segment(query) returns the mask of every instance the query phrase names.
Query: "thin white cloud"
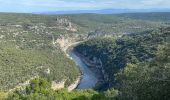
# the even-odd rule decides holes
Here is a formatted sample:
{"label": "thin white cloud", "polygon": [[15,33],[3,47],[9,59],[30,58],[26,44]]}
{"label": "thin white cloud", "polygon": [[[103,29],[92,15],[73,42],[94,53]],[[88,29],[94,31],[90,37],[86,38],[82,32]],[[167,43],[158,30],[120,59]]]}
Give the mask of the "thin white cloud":
{"label": "thin white cloud", "polygon": [[24,6],[40,7],[48,7],[55,8],[53,7],[60,8],[78,8],[82,9],[93,8],[110,8],[114,6],[115,5],[111,2],[106,0],[107,1],[101,1],[97,2],[94,0],[88,1],[87,3],[87,0],[86,0],[79,2],[74,1],[70,2],[72,1],[58,0],[53,0],[49,1],[45,0],[34,0],[36,1],[28,0],[18,0],[21,2],[16,2],[15,5]]}
{"label": "thin white cloud", "polygon": [[170,0],[144,0],[141,2],[145,5],[153,6],[156,5],[158,6],[161,5],[167,6],[168,4],[170,7]]}

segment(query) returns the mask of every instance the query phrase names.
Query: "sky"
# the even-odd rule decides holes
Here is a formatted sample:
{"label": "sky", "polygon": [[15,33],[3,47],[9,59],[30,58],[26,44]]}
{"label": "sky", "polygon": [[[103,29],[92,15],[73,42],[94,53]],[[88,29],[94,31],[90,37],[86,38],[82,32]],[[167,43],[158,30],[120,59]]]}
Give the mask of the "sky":
{"label": "sky", "polygon": [[32,12],[37,12],[54,11],[73,10],[90,10],[107,9],[147,9],[156,8],[161,9],[166,8],[170,8],[170,0],[0,0],[0,12],[23,12],[27,13]]}

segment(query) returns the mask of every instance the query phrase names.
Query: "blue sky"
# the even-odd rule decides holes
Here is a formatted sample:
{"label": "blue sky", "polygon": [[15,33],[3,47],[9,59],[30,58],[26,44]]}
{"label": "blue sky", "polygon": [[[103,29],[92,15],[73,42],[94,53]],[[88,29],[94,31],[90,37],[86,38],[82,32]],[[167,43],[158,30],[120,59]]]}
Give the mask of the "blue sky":
{"label": "blue sky", "polygon": [[140,9],[157,8],[170,8],[170,0],[0,0],[0,12],[36,12],[51,11],[68,10],[88,10],[103,9],[118,8],[122,8],[122,9],[126,8],[131,9]]}

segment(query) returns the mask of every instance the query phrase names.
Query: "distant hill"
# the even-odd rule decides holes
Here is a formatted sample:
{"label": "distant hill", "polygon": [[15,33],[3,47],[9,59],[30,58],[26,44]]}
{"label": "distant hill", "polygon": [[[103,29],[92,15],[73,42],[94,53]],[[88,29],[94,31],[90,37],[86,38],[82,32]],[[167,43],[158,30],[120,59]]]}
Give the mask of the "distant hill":
{"label": "distant hill", "polygon": [[120,17],[129,18],[138,20],[142,20],[157,21],[170,22],[170,12],[166,11],[168,12],[155,12],[147,13],[149,12],[137,13],[133,13],[119,14],[118,14],[114,16]]}
{"label": "distant hill", "polygon": [[113,14],[128,13],[135,13],[140,12],[138,13],[143,12],[170,12],[170,9],[102,9],[100,10],[72,10],[68,11],[70,10],[66,11],[56,11],[42,12],[36,12],[33,14],[48,14],[52,15],[59,14],[76,14],[89,13],[104,14]]}

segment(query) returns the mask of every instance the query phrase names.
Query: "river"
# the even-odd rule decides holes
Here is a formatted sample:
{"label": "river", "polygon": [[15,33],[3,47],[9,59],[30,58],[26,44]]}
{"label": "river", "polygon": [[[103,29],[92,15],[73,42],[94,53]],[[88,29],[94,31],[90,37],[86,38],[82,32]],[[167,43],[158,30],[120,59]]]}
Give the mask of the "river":
{"label": "river", "polygon": [[98,79],[94,72],[92,72],[90,68],[83,62],[79,56],[77,56],[73,50],[70,50],[69,53],[70,58],[75,62],[78,67],[79,65],[80,70],[82,73],[81,79],[79,84],[76,89],[89,89],[95,87],[95,86],[98,81]]}

